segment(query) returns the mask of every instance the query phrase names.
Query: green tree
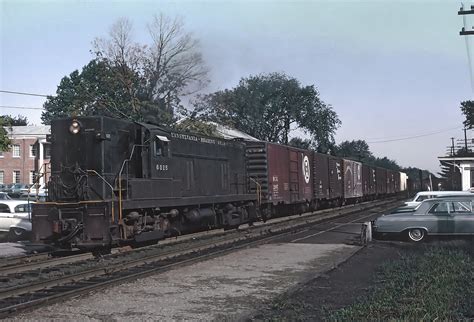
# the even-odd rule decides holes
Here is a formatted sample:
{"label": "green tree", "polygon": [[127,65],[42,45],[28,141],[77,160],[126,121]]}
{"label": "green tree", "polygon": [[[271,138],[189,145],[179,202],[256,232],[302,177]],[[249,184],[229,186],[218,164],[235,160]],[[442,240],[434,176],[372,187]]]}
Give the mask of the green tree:
{"label": "green tree", "polygon": [[197,47],[198,43],[190,34],[185,32],[182,21],[178,19],[173,20],[163,15],[155,16],[148,28],[152,41],[148,44],[139,44],[132,40],[132,24],[124,17],[113,24],[107,37],[94,39],[93,53],[97,56],[80,71],[76,70],[61,80],[54,97],[48,97],[44,105],[45,110],[42,115],[43,123],[48,124],[55,118],[62,117],[96,115],[112,116],[153,123],[171,127],[177,120],[175,112],[182,107],[181,98],[200,89],[207,84],[207,71]]}
{"label": "green tree", "polygon": [[42,115],[43,124],[50,124],[51,120],[55,118],[78,116],[86,116],[99,115],[124,118],[137,121],[144,121],[164,125],[171,125],[174,121],[173,115],[164,109],[156,107],[163,103],[159,101],[149,101],[141,94],[139,85],[140,81],[139,77],[129,70],[126,81],[124,68],[120,66],[120,72],[118,72],[119,67],[112,66],[103,60],[92,60],[80,71],[76,70],[62,79],[56,91],[57,95],[48,97],[44,105],[44,111]]}
{"label": "green tree", "polygon": [[395,160],[392,160],[386,157],[378,158],[380,157],[376,157],[371,160],[368,163],[375,166],[393,170],[399,171],[401,168]]}
{"label": "green tree", "polygon": [[130,93],[122,83],[118,82],[114,68],[110,66],[104,61],[93,60],[83,67],[81,71],[75,70],[70,75],[63,78],[57,88],[56,96],[49,96],[44,104],[44,110],[42,114],[42,122],[49,125],[52,119],[64,117],[100,115],[109,116],[129,117],[136,116],[138,108],[131,108],[138,103],[134,94]]}
{"label": "green tree", "polygon": [[202,135],[218,137],[220,136],[216,131],[217,128],[215,124],[210,123],[200,120],[193,118],[186,118],[179,122],[173,127],[177,130],[184,132],[189,132],[202,134]]}
{"label": "green tree", "polygon": [[347,140],[340,143],[339,145],[335,146],[334,153],[336,155],[342,157],[350,158],[355,160],[366,161],[373,158],[373,156],[368,145],[365,140],[357,140],[347,141]]}
{"label": "green tree", "polygon": [[271,73],[243,78],[235,88],[199,96],[194,102],[194,112],[200,117],[233,127],[261,140],[288,144],[290,132],[298,128],[309,134],[316,147],[329,146],[334,140],[334,132],[341,123],[334,111],[319,98],[319,94],[314,86],[302,86],[296,79],[280,73]]}
{"label": "green tree", "polygon": [[[117,79],[124,87],[129,89],[129,96],[138,97],[140,102],[147,102],[144,106],[137,105],[133,108],[145,108],[141,113],[154,122],[170,126],[175,121],[174,117],[177,111],[183,108],[181,101],[182,97],[197,92],[206,86],[208,82],[207,75],[208,71],[198,47],[198,41],[189,33],[185,31],[183,21],[177,17],[173,19],[161,14],[153,17],[147,28],[151,41],[143,44],[135,42],[133,38],[133,25],[127,18],[119,18],[112,26],[107,37],[96,38],[94,42],[94,51],[97,60],[105,62],[114,69]],[[138,95],[133,94],[137,88]]]}
{"label": "green tree", "polygon": [[24,126],[28,125],[28,122],[27,117],[25,117],[21,115],[17,115],[16,117],[9,115],[2,115],[1,114],[0,119],[4,125],[5,126]]}
{"label": "green tree", "polygon": [[465,101],[461,102],[461,110],[465,117],[465,121],[463,123],[466,128],[473,128],[474,126],[474,101],[468,100],[469,101]]}
{"label": "green tree", "polygon": [[26,117],[19,115],[15,117],[10,115],[1,115],[0,118],[0,151],[7,151],[10,149],[11,141],[8,136],[8,133],[6,129],[12,126],[26,126],[28,122]]}
{"label": "green tree", "polygon": [[10,147],[11,143],[11,141],[8,136],[8,134],[4,126],[6,126],[3,119],[1,117],[0,119],[0,151],[8,151]]}
{"label": "green tree", "polygon": [[312,143],[311,140],[307,139],[303,139],[298,137],[293,137],[288,143],[288,145],[299,148],[304,149],[309,149],[312,147]]}

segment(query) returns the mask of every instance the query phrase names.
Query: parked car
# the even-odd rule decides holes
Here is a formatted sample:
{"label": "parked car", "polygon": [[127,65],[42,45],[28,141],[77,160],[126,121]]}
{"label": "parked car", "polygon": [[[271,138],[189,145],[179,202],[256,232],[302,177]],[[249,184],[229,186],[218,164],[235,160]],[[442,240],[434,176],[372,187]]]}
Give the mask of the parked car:
{"label": "parked car", "polygon": [[21,189],[20,198],[21,199],[29,199],[27,198],[33,199],[37,197],[35,196],[42,197],[47,195],[47,191],[46,184],[42,183],[44,184],[35,184],[25,188]]}
{"label": "parked car", "polygon": [[414,242],[419,242],[425,239],[429,235],[474,235],[474,213],[473,209],[474,197],[464,196],[455,196],[451,197],[445,196],[446,197],[425,200],[417,207],[413,211],[397,212],[379,217],[373,223],[373,227],[374,237],[377,238],[392,235],[405,236],[410,240]]}
{"label": "parked car", "polygon": [[404,203],[407,206],[418,206],[423,200],[441,197],[442,196],[459,195],[474,196],[474,194],[468,191],[421,191],[423,192],[418,192],[412,200]]}
{"label": "parked car", "polygon": [[0,203],[0,234],[7,237],[9,241],[15,241],[28,239],[31,233],[32,227],[30,215],[31,215],[31,207],[32,203],[29,203],[22,200],[2,200]]}
{"label": "parked car", "polygon": [[21,194],[22,189],[28,189],[29,187],[29,185],[20,183],[16,183],[16,185],[15,183],[9,192],[8,190],[8,194],[13,198],[19,198]]}
{"label": "parked car", "polygon": [[8,195],[6,192],[0,192],[0,200],[11,200],[11,197],[9,196]]}
{"label": "parked car", "polygon": [[4,192],[9,193],[14,185],[15,184],[6,184],[2,190],[2,192]]}

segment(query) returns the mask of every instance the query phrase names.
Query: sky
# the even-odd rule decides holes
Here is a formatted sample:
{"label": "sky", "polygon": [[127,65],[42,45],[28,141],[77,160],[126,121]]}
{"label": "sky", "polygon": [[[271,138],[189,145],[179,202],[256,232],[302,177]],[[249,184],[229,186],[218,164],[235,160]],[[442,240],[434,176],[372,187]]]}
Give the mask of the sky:
{"label": "sky", "polygon": [[[298,79],[304,85],[315,85],[319,90],[322,100],[333,107],[342,122],[336,134],[336,141],[366,139],[374,155],[394,159],[402,166],[416,166],[436,173],[440,171],[437,157],[445,154],[452,137],[462,138],[462,115],[459,107],[461,101],[473,98],[465,39],[458,35],[464,21],[456,14],[461,4],[457,1],[308,1],[243,1],[130,1],[76,1],[70,0],[44,1],[0,0],[0,90],[53,95],[61,78],[86,65],[94,56],[90,52],[94,38],[106,36],[111,25],[119,18],[126,17],[133,22],[135,39],[140,42],[149,42],[146,27],[155,13],[182,17],[187,30],[198,40],[205,61],[210,70],[210,83],[203,93],[234,87],[241,78],[262,73],[283,72]],[[25,115],[32,124],[41,124],[41,110],[6,108],[13,106],[41,108],[46,98],[0,93],[0,114]]]}

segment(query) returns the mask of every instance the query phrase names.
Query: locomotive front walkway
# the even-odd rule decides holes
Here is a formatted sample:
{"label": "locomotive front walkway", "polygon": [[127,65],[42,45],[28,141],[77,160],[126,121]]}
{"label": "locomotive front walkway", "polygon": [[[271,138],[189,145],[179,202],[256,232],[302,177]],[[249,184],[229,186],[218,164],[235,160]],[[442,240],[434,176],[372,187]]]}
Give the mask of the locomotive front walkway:
{"label": "locomotive front walkway", "polygon": [[278,295],[307,281],[323,274],[347,259],[361,248],[352,244],[360,232],[360,222],[347,223],[334,223],[318,230],[312,230],[282,239],[276,243],[263,245],[255,248],[244,249],[230,254],[117,286],[92,294],[42,308],[17,316],[18,319],[47,320],[53,319],[66,320],[228,320],[243,319],[257,309],[261,304]]}

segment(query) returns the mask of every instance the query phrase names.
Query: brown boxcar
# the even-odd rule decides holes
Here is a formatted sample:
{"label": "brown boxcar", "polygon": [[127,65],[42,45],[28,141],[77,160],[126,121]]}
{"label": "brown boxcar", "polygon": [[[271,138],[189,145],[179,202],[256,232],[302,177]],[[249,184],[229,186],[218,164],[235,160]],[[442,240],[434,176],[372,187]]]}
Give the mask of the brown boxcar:
{"label": "brown boxcar", "polygon": [[[304,203],[313,199],[312,165],[312,152],[305,150],[277,144],[265,142],[246,142],[247,170],[248,176],[259,183],[262,189],[262,203],[283,204],[293,204]],[[250,186],[256,188],[255,184]]]}
{"label": "brown boxcar", "polygon": [[[393,194],[398,191],[397,188],[397,178],[399,179],[399,175],[397,171],[395,171],[387,169],[387,194]],[[398,181],[398,187],[399,185],[399,180]]]}
{"label": "brown boxcar", "polygon": [[344,171],[344,198],[346,199],[359,198],[363,196],[362,185],[362,163],[355,161],[351,160],[343,159]]}
{"label": "brown boxcar", "polygon": [[343,169],[343,160],[340,158],[332,156],[329,156],[329,195],[331,200],[343,199],[344,195],[344,190]]}
{"label": "brown boxcar", "polygon": [[330,200],[330,187],[329,164],[329,155],[314,152],[313,155],[313,191],[314,199],[319,200]]}
{"label": "brown boxcar", "polygon": [[401,191],[401,183],[400,172],[396,171],[393,171],[394,176],[395,190],[394,192],[397,193]]}
{"label": "brown boxcar", "polygon": [[377,195],[383,195],[387,193],[387,171],[386,169],[377,167],[376,170],[376,191]]}
{"label": "brown boxcar", "polygon": [[376,192],[376,169],[375,167],[363,164],[362,167],[362,175],[363,193],[364,197],[369,198],[377,193]]}

